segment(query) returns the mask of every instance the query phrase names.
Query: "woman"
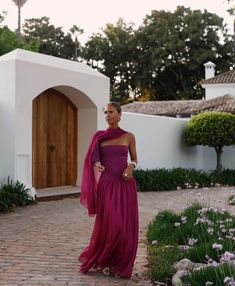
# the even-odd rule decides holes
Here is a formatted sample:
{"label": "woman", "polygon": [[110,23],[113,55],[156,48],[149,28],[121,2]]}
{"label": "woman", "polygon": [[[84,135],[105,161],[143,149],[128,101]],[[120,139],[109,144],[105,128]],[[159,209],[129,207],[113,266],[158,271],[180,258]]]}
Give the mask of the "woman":
{"label": "woman", "polygon": [[[91,239],[89,245],[84,249],[79,258],[82,263],[79,271],[86,273],[89,269],[94,268],[101,270],[107,275],[111,273],[121,277],[129,278],[132,272],[137,249],[138,237],[138,215],[137,192],[136,183],[133,177],[133,170],[136,166],[137,160],[135,141],[134,135],[119,128],[119,122],[121,118],[121,107],[116,103],[109,103],[106,107],[104,112],[106,121],[108,125],[108,129],[96,132],[91,141],[84,163],[83,174],[80,199],[81,203],[87,207],[89,215],[96,215],[94,227]],[[128,163],[128,151],[132,162]]]}

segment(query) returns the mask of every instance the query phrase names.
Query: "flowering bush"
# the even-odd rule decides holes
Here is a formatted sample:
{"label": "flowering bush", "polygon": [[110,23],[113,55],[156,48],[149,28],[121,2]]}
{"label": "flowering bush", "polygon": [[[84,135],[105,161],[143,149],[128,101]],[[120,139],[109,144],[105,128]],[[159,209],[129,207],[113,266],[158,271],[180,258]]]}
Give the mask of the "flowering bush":
{"label": "flowering bush", "polygon": [[[231,273],[235,274],[235,217],[223,209],[216,209],[198,204],[194,204],[187,208],[180,214],[169,211],[160,212],[149,225],[147,235],[148,241],[152,248],[165,245],[179,246],[183,245],[184,253],[178,256],[177,258],[187,258],[196,263],[207,263],[210,267],[194,273],[186,279],[187,283],[185,285],[235,285],[228,279],[231,277]],[[227,277],[226,284],[217,284],[214,282],[218,274],[222,282]],[[200,279],[194,277],[200,277],[203,276],[203,283],[201,284]],[[199,280],[198,284],[193,284],[193,281]],[[156,280],[156,276],[152,280]]]}

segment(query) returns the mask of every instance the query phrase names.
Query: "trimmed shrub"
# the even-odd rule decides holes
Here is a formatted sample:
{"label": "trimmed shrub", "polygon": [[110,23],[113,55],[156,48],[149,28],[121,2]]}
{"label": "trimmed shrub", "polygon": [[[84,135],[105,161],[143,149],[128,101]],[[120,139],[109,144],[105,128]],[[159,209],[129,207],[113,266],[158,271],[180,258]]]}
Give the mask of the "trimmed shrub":
{"label": "trimmed shrub", "polygon": [[198,188],[206,187],[210,187],[216,184],[219,184],[233,186],[235,185],[235,170],[231,170],[225,169],[219,174],[215,171],[205,172],[207,171],[193,169],[177,168],[169,169],[161,168],[159,169],[145,169],[147,170],[140,169],[136,169],[133,174],[137,182],[138,190],[142,192],[153,191],[166,191],[175,190],[180,187],[180,188],[185,189],[197,187]]}

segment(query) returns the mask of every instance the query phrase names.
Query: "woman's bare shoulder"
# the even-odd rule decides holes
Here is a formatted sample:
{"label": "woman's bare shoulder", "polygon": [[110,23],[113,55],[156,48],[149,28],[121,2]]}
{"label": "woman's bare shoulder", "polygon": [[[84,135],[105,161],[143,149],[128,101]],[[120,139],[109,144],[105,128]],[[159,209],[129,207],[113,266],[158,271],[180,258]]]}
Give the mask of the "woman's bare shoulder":
{"label": "woman's bare shoulder", "polygon": [[135,139],[135,137],[133,133],[129,132],[128,131],[127,136],[129,140],[129,142],[136,140]]}

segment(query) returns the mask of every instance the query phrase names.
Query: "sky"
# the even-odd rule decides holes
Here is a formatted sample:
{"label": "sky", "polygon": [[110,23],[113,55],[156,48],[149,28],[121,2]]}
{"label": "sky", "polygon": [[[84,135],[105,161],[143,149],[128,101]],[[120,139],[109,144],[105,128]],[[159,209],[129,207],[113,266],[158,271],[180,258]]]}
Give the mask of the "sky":
{"label": "sky", "polygon": [[[210,12],[215,13],[224,19],[225,23],[227,23],[230,31],[232,31],[233,19],[226,11],[229,7],[226,0],[143,0],[82,0],[27,0],[21,10],[22,24],[24,19],[35,18],[39,18],[46,16],[50,18],[50,23],[58,27],[63,27],[63,31],[67,32],[73,25],[77,25],[84,30],[84,34],[78,37],[80,42],[84,42],[94,33],[102,32],[101,31],[107,23],[116,23],[119,17],[123,18],[126,23],[134,22],[134,27],[137,28],[141,25],[142,21],[147,14],[151,14],[151,10],[163,10],[174,11],[177,5],[182,5],[191,8],[192,10],[197,9],[203,10],[206,9]],[[3,24],[14,30],[17,28],[17,8],[13,1],[14,0],[0,0],[0,11],[7,11],[8,13]]]}

